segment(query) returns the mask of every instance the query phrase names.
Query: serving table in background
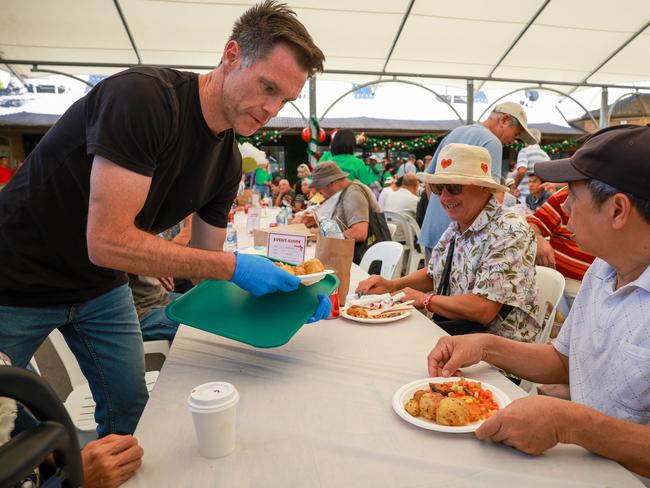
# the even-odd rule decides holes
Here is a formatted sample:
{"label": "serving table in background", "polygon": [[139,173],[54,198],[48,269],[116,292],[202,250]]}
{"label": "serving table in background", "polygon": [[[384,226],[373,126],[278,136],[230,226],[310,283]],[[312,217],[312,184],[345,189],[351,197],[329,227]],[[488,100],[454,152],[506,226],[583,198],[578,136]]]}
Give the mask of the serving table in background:
{"label": "serving table in background", "polygon": [[[613,462],[594,455],[577,446],[560,445],[535,458],[503,445],[478,441],[473,434],[453,434],[428,431],[406,423],[393,412],[390,402],[395,391],[406,383],[427,376],[426,355],[444,332],[418,311],[403,320],[384,325],[365,325],[340,318],[306,325],[286,345],[275,349],[258,349],[181,325],[135,434],[145,451],[143,465],[125,487],[179,486],[252,487],[431,487],[626,487],[643,486],[630,472]],[[237,447],[233,454],[220,459],[200,458],[190,413],[185,402],[192,387],[208,381],[226,381],[235,385],[241,396],[237,412]],[[494,385],[514,399],[526,394],[492,367],[482,364],[464,370],[465,375]],[[352,284],[367,276],[361,269],[353,265]]]}

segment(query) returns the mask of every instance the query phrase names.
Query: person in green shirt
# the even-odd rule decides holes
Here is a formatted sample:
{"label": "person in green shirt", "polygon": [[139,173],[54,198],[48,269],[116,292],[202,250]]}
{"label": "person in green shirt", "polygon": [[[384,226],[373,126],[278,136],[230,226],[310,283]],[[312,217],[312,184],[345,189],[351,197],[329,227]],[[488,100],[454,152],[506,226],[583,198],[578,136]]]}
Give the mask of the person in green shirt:
{"label": "person in green shirt", "polygon": [[255,172],[255,183],[254,188],[255,192],[259,193],[261,198],[268,196],[270,191],[270,186],[272,179],[272,177],[268,170],[268,160],[264,165],[258,166]]}
{"label": "person in green shirt", "polygon": [[322,154],[317,163],[319,163],[332,160],[332,155],[330,151],[326,151]]}
{"label": "person in green shirt", "polygon": [[334,161],[343,171],[348,173],[347,178],[352,181],[358,180],[368,186],[374,181],[370,169],[365,162],[354,155],[354,151],[356,144],[355,137],[353,131],[348,129],[343,129],[338,131],[330,147],[331,155],[330,160]]}
{"label": "person in green shirt", "polygon": [[381,185],[380,181],[383,169],[380,163],[373,157],[369,157],[366,161],[366,166],[368,169],[371,180],[372,183],[376,182]]}

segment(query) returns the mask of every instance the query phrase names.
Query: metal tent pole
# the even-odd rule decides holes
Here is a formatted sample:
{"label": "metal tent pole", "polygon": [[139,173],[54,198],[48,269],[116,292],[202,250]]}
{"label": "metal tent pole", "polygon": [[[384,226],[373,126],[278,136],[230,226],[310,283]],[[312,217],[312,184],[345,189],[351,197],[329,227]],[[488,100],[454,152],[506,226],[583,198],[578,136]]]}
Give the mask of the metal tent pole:
{"label": "metal tent pole", "polygon": [[601,102],[599,124],[599,128],[602,129],[608,127],[609,123],[609,119],[608,114],[609,116],[608,105],[608,87],[602,87],[601,94]]}
{"label": "metal tent pole", "polygon": [[474,123],[474,116],[473,112],[474,106],[474,84],[473,80],[467,80],[467,118],[466,122],[468,125]]}
{"label": "metal tent pole", "polygon": [[309,78],[309,96],[310,118],[310,134],[312,134],[309,144],[309,163],[313,168],[317,162],[315,155],[318,149],[317,145],[318,133],[313,121],[318,120],[317,115],[316,80],[315,75]]}

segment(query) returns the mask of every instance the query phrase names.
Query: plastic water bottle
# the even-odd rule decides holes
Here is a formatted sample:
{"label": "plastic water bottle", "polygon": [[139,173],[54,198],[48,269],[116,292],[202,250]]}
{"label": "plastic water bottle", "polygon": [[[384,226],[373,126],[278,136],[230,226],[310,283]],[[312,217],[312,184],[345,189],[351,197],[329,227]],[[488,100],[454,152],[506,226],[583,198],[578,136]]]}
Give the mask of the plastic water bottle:
{"label": "plastic water bottle", "polygon": [[331,219],[323,217],[319,219],[320,235],[330,238],[337,239],[346,239],[341,229],[338,224]]}
{"label": "plastic water bottle", "polygon": [[224,247],[224,252],[233,252],[237,250],[238,243],[237,240],[237,232],[234,226],[230,221],[227,225],[226,237]]}
{"label": "plastic water bottle", "polygon": [[279,225],[287,225],[288,221],[287,209],[285,208],[281,208],[278,213],[276,217],[276,223]]}

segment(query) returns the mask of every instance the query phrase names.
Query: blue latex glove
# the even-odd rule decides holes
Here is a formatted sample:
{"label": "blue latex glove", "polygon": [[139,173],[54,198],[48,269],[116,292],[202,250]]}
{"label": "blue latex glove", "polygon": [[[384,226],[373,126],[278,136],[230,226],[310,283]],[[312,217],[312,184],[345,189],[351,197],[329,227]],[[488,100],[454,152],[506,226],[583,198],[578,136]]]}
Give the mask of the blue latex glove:
{"label": "blue latex glove", "polygon": [[331,313],[332,307],[330,299],[328,296],[322,294],[318,294],[319,303],[316,310],[311,318],[306,323],[312,323],[329,317]]}
{"label": "blue latex glove", "polygon": [[254,296],[258,296],[279,291],[288,292],[296,289],[300,284],[300,279],[274,265],[270,260],[259,256],[239,253],[235,253],[236,259],[236,267],[231,281],[241,288],[249,292]]}

